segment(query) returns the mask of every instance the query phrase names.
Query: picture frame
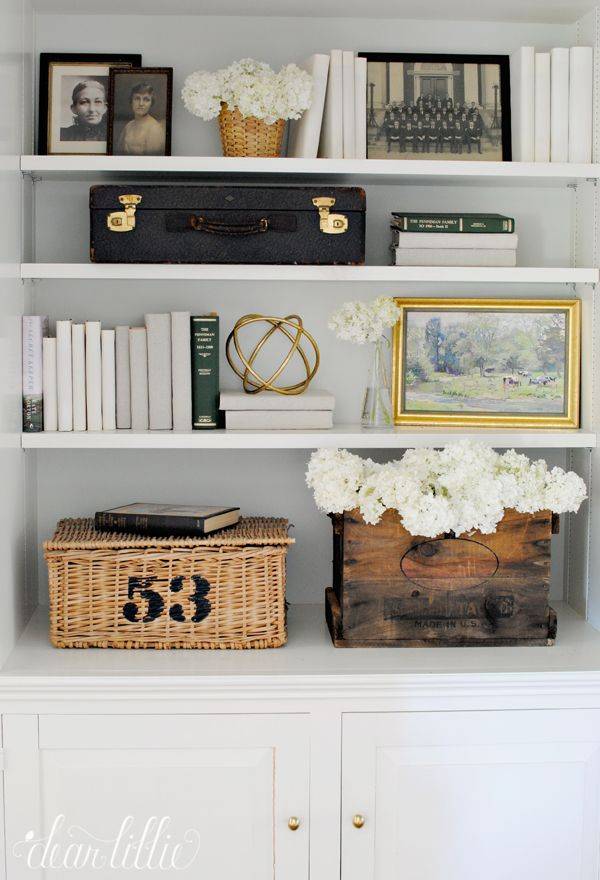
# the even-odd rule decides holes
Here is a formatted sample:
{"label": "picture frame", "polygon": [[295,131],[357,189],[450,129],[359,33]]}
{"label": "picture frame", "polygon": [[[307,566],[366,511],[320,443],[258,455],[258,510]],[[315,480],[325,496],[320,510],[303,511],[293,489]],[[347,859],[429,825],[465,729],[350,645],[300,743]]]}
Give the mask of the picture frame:
{"label": "picture frame", "polygon": [[109,92],[108,155],[169,156],[171,151],[173,68],[112,68],[110,73]]}
{"label": "picture frame", "polygon": [[[39,75],[38,138],[38,155],[70,155],[107,154],[106,126],[109,103],[109,73],[111,66],[132,67],[141,65],[142,54],[80,53],[41,53]],[[78,88],[79,83],[88,82],[97,84],[87,92]],[[79,112],[73,112],[73,95],[78,102]],[[102,107],[102,95],[104,95],[104,107]]]}
{"label": "picture frame", "polygon": [[423,159],[510,161],[512,157],[511,144],[510,81],[510,55],[493,55],[359,52],[358,56],[367,59],[367,135],[366,154],[369,159]]}
{"label": "picture frame", "polygon": [[534,428],[579,428],[581,317],[580,300],[538,299],[395,298],[401,314],[393,332],[393,408],[395,425]]}

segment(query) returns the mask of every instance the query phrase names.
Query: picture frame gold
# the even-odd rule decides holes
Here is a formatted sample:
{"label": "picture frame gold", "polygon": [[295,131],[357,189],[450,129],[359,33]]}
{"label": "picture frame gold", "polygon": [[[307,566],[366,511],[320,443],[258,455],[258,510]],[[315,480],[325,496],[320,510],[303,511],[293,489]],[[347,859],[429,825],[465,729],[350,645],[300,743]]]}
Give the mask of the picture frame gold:
{"label": "picture frame gold", "polygon": [[[394,424],[398,426],[463,427],[565,429],[577,429],[580,423],[580,362],[581,340],[581,305],[579,299],[511,299],[489,298],[406,298],[396,297],[395,302],[400,310],[400,317],[393,331],[392,353],[393,369],[393,402]],[[406,379],[407,333],[410,321],[410,313],[414,311],[422,314],[428,312],[438,315],[448,313],[507,314],[511,312],[533,314],[565,314],[563,389],[563,412],[545,413],[541,411],[511,412],[507,410],[489,411],[482,410],[470,411],[461,410],[411,409],[406,402]],[[501,377],[503,387],[515,385],[507,367],[499,372],[508,374]],[[519,373],[529,377],[529,384],[540,385],[540,377],[533,378],[529,371],[522,369]],[[557,381],[557,377],[541,376],[544,385]]]}

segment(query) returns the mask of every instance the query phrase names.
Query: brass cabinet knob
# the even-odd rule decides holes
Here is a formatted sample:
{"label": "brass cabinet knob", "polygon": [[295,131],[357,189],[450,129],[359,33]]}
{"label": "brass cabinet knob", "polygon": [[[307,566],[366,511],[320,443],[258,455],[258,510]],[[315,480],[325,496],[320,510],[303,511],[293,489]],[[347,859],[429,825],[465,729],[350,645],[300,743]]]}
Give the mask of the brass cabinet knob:
{"label": "brass cabinet knob", "polygon": [[295,816],[293,816],[288,819],[288,828],[292,831],[297,831],[301,824],[301,820]]}
{"label": "brass cabinet knob", "polygon": [[360,814],[355,814],[353,817],[352,822],[355,828],[360,829],[364,826],[365,822],[365,817]]}

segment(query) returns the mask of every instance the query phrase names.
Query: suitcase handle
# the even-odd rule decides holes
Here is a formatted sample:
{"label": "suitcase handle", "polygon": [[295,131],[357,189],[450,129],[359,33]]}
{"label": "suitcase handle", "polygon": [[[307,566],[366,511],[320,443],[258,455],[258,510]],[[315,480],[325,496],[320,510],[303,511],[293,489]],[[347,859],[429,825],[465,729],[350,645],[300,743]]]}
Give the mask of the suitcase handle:
{"label": "suitcase handle", "polygon": [[269,222],[267,218],[262,218],[255,222],[244,224],[231,224],[208,219],[204,217],[195,215],[189,217],[189,226],[196,231],[219,235],[232,236],[244,236],[263,233],[267,232],[269,228]]}

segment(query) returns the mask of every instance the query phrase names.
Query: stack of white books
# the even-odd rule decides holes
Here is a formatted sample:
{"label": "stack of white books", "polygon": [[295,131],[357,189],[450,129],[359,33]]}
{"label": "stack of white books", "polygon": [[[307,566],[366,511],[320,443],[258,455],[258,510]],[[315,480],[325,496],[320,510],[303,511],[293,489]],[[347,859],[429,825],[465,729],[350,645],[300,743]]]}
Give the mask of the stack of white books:
{"label": "stack of white books", "polygon": [[512,267],[516,266],[516,256],[518,237],[516,233],[501,234],[471,233],[449,233],[403,232],[393,230],[393,251],[395,255],[395,265],[402,266],[475,266]]}
{"label": "stack of white books", "polygon": [[537,52],[533,46],[525,46],[514,53],[510,58],[511,90],[512,159],[516,161],[529,162],[557,162],[588,163],[592,161],[593,82],[593,48],[584,46],[566,48],[558,47],[546,52]]}
{"label": "stack of white books", "polygon": [[305,158],[358,159],[366,159],[366,118],[367,58],[357,58],[353,51],[333,49],[329,54],[315,54],[302,65],[313,77],[313,90],[311,107],[292,125],[287,153],[288,157]]}
{"label": "stack of white books", "polygon": [[300,430],[329,429],[333,427],[334,396],[328,392],[310,388],[300,395],[284,395],[274,392],[264,391],[257,394],[248,394],[242,391],[220,391],[220,409],[225,411],[226,429],[265,430]]}

